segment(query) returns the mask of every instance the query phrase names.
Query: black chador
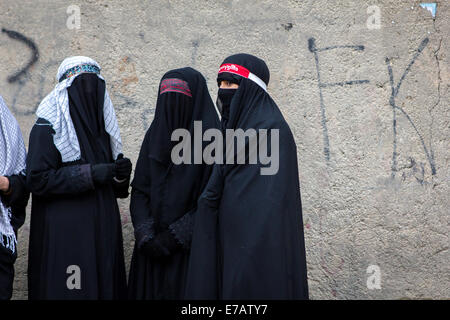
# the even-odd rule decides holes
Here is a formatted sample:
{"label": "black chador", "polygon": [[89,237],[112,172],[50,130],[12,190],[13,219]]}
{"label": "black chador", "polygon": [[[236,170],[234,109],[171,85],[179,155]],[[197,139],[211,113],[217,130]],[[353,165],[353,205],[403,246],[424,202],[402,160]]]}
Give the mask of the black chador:
{"label": "black chador", "polygon": [[[222,114],[222,128],[247,131],[253,129],[260,134],[266,130],[267,152],[278,165],[268,167],[266,162],[259,159],[256,164],[249,164],[250,139],[246,140],[246,162],[237,164],[238,153],[243,151],[236,148],[230,153],[235,159],[223,165],[215,164],[209,183],[200,198],[196,214],[187,284],[186,298],[193,299],[308,299],[307,275],[296,145],[289,127],[276,104],[266,91],[269,80],[269,71],[264,61],[247,54],[238,54],[225,59],[219,70],[218,82],[235,83],[240,87],[236,89],[219,89],[218,106]],[[263,147],[260,139],[258,149]]]}
{"label": "black chador", "polygon": [[[201,164],[188,163],[174,164],[171,155],[175,142],[171,141],[171,134],[179,128],[188,131],[190,139],[194,140],[194,121],[201,121],[203,130],[219,127],[218,115],[210,98],[204,77],[192,68],[184,68],[167,72],[163,77],[160,84],[154,119],[143,141],[133,181],[130,207],[136,240],[131,265],[129,280],[129,298],[134,299],[180,299],[184,297],[185,280],[192,232],[193,218],[192,214],[196,207],[197,200],[209,177],[212,167],[202,162]],[[193,161],[195,151],[192,147],[191,157]]]}
{"label": "black chador", "polygon": [[121,154],[121,141],[114,110],[98,65],[94,60],[86,57],[73,57],[64,60],[58,71],[58,83],[55,88],[43,101],[37,111],[38,120],[31,131],[27,161],[27,184],[32,193],[32,202],[29,249],[28,276],[29,299],[117,299],[126,298],[126,277],[120,214],[116,198],[127,197],[132,163]]}

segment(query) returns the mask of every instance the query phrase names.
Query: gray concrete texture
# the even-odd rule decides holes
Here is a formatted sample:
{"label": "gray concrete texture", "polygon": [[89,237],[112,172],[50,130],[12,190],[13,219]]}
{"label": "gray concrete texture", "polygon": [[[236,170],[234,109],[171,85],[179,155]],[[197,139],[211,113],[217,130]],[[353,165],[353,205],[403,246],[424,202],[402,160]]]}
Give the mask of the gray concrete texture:
{"label": "gray concrete texture", "polygon": [[[50,1],[36,0],[18,1],[0,0],[0,27],[20,33],[33,42],[28,44],[4,30],[0,35],[0,93],[19,121],[26,141],[36,117],[34,113],[39,103],[54,87],[57,67],[66,56],[88,55],[100,63],[118,117],[125,153],[135,163],[144,134],[152,121],[160,77],[170,69],[191,65],[206,76],[213,101],[217,95],[216,73],[221,62],[228,55],[240,52],[255,54],[267,62],[271,73],[269,92],[279,106],[294,134],[297,143],[310,293],[311,299],[450,299],[449,221],[449,159],[449,29],[450,1],[438,1],[435,18],[416,1],[381,0],[365,1],[327,1],[323,0],[255,1],[244,0],[210,1],[195,0],[121,1]],[[27,299],[26,277],[29,224],[29,217],[21,230],[13,299]],[[128,200],[120,201],[127,268],[130,262],[134,238]],[[379,266],[381,281],[379,289],[367,287],[378,274],[367,268],[372,265]],[[80,7],[80,29],[70,29],[74,12],[70,5]],[[26,70],[17,77],[11,77],[21,70]]]}

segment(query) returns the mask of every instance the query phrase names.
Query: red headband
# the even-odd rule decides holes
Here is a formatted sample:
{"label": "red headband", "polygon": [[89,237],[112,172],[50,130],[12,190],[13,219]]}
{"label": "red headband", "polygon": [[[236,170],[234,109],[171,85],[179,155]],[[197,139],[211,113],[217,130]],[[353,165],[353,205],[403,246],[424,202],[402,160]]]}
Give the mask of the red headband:
{"label": "red headband", "polygon": [[227,64],[222,64],[219,69],[219,74],[224,72],[236,74],[245,78],[249,79],[253,81],[266,91],[267,91],[267,86],[264,82],[264,81],[244,67],[239,65],[230,63],[225,63]]}
{"label": "red headband", "polygon": [[161,81],[160,90],[160,95],[165,93],[168,92],[175,92],[184,94],[190,97],[192,97],[192,95],[191,91],[187,82],[180,79],[174,78],[167,78]]}

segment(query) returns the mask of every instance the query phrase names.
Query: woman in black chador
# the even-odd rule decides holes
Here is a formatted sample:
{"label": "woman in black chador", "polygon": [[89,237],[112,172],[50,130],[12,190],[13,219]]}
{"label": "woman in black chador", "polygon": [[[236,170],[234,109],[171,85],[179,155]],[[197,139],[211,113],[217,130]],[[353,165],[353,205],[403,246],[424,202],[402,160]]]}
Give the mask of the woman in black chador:
{"label": "woman in black chador", "polygon": [[132,163],[122,155],[122,145],[115,113],[97,63],[88,57],[65,58],[58,71],[56,88],[42,101],[37,111],[38,120],[31,131],[27,161],[27,184],[32,194],[32,202],[29,249],[28,274],[29,299],[115,299],[126,298],[126,279],[120,214],[116,198],[127,198]]}
{"label": "woman in black chador", "polygon": [[[218,106],[222,115],[222,130],[241,130],[247,133],[254,129],[258,134],[258,160],[256,164],[250,163],[249,151],[253,147],[247,139],[244,148],[239,150],[227,148],[227,158],[235,160],[222,165],[217,164],[199,201],[192,241],[189,271],[187,279],[186,298],[195,299],[308,299],[307,276],[296,146],[293,136],[278,107],[268,93],[269,71],[264,61],[254,56],[246,54],[237,54],[227,58],[220,67],[217,80],[219,85]],[[261,154],[265,144],[272,161],[270,166],[263,163]],[[241,155],[245,155],[245,163],[236,163]],[[267,131],[267,142],[260,137]]]}
{"label": "woman in black chador", "polygon": [[[180,299],[184,297],[185,280],[192,232],[193,218],[192,213],[195,209],[197,200],[210,175],[211,167],[202,161],[198,164],[190,163],[174,164],[171,157],[172,149],[177,142],[171,141],[171,136],[175,129],[185,129],[194,141],[194,121],[201,121],[202,129],[195,134],[202,135],[205,130],[219,127],[218,116],[208,92],[205,79],[200,73],[191,68],[184,68],[167,72],[161,80],[154,119],[143,141],[132,185],[130,210],[135,231],[136,240],[131,265],[129,281],[129,298],[134,299]],[[195,151],[193,142],[190,158],[193,160]],[[202,148],[198,156],[202,157]]]}
{"label": "woman in black chador", "polygon": [[14,274],[14,263],[17,257],[17,234],[18,230],[23,224],[25,220],[25,210],[29,197],[29,193],[26,188],[25,167],[26,151],[21,132],[18,123],[5,104],[2,97],[0,95],[0,300],[8,300],[12,297]]}

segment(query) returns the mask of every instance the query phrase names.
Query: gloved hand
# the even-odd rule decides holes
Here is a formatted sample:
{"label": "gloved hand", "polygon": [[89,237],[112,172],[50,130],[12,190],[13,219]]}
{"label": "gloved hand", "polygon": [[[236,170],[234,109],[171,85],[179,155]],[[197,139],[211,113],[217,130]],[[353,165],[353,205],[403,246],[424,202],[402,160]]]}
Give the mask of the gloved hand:
{"label": "gloved hand", "polygon": [[110,183],[115,175],[116,168],[116,164],[114,163],[105,163],[101,164],[91,165],[91,174],[93,181],[97,184],[102,185]]}
{"label": "gloved hand", "polygon": [[119,154],[117,159],[115,162],[115,176],[118,180],[122,180],[127,179],[131,176],[132,168],[132,164],[129,158],[124,158],[123,154]]}
{"label": "gloved hand", "polygon": [[180,245],[170,231],[171,230],[167,230],[160,233],[153,239],[144,243],[141,249],[143,253],[147,256],[153,258],[151,259],[156,259],[170,256],[172,252],[176,250]]}

